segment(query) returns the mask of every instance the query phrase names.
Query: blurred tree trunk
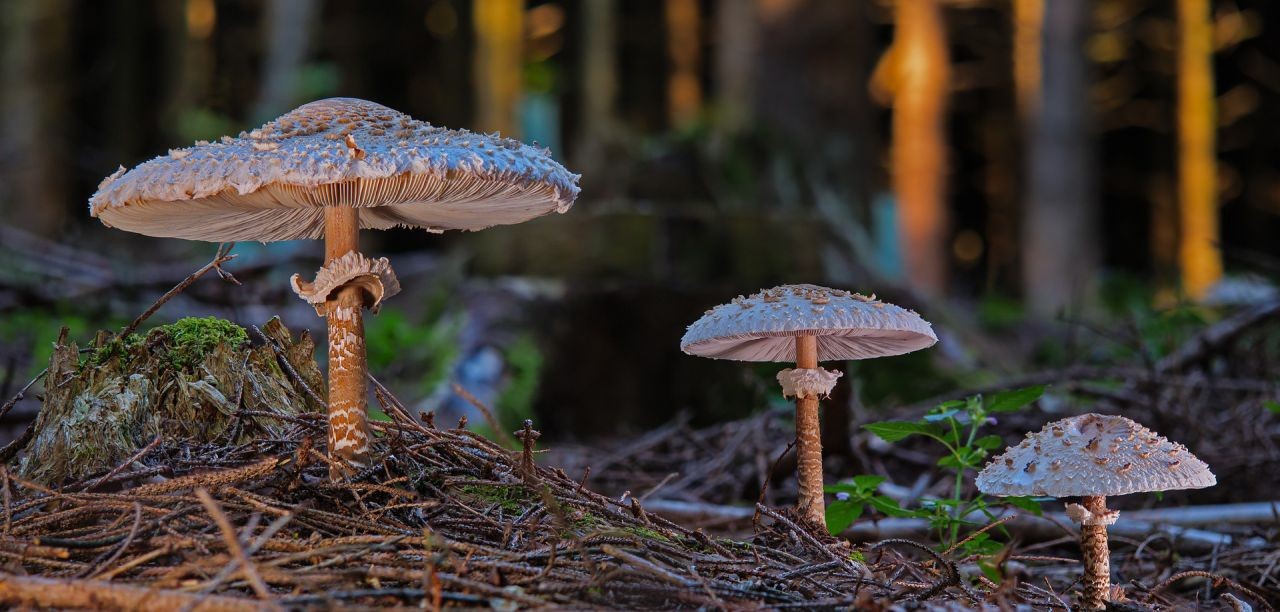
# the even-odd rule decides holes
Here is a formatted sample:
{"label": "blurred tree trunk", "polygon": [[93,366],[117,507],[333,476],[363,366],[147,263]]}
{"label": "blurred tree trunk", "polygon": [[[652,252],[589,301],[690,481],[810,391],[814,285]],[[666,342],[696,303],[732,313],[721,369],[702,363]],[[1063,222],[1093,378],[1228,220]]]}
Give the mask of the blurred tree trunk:
{"label": "blurred tree trunk", "polygon": [[1090,143],[1088,73],[1084,44],[1091,3],[1083,0],[1047,0],[1044,15],[1042,88],[1030,135],[1027,200],[1022,239],[1024,291],[1031,311],[1042,316],[1051,316],[1076,301],[1087,297],[1096,274],[1099,260],[1099,234]]}
{"label": "blurred tree trunk", "polygon": [[1021,119],[1030,127],[1038,108],[1041,90],[1042,56],[1042,46],[1045,0],[1014,0],[1013,5],[1014,47],[1013,66],[1016,102]]}
{"label": "blurred tree trunk", "polygon": [[1178,54],[1178,107],[1180,243],[1179,254],[1183,289],[1191,298],[1202,298],[1213,284],[1221,278],[1223,270],[1218,244],[1219,234],[1217,194],[1215,89],[1212,64],[1213,46],[1213,24],[1209,0],[1179,0],[1177,10],[1179,29]]}
{"label": "blurred tree trunk", "polygon": [[1041,46],[1043,24],[1044,0],[1013,0],[1011,17],[1012,41],[1013,110],[1018,120],[1012,123],[1019,129],[1010,129],[1010,109],[1002,103],[993,104],[983,115],[984,124],[982,143],[988,158],[985,175],[987,204],[986,227],[986,289],[1001,288],[1015,291],[1020,280],[1021,264],[1019,237],[1022,220],[1021,206],[1026,187],[1026,180],[1022,161],[1029,146],[1026,135],[1031,131],[1038,108],[1041,85]]}
{"label": "blurred tree trunk", "polygon": [[2,216],[16,226],[45,237],[56,237],[64,222],[69,169],[64,145],[67,122],[65,92],[70,7],[66,0],[13,0],[0,4],[3,62],[0,66],[0,115],[0,202],[6,209]]}
{"label": "blurred tree trunk", "polygon": [[750,123],[753,113],[752,103],[754,92],[758,45],[758,19],[756,3],[752,1],[736,0],[720,0],[716,6],[715,30],[716,34],[715,81],[717,104],[720,113],[719,128],[726,133],[738,133]]}
{"label": "blurred tree trunk", "polygon": [[898,199],[900,240],[907,279],[911,286],[929,295],[943,295],[946,289],[948,261],[947,237],[948,233],[946,116],[950,77],[947,37],[941,8],[936,0],[900,0],[897,7],[895,39],[885,66],[891,89],[893,105],[891,159],[893,187]]}
{"label": "blurred tree trunk", "polygon": [[313,0],[270,0],[266,13],[266,50],[260,90],[254,106],[252,123],[257,124],[279,115],[298,104],[299,83],[297,79],[310,47],[318,13],[319,3]]}
{"label": "blurred tree trunk", "polygon": [[582,27],[581,124],[581,132],[575,157],[580,161],[576,164],[585,173],[602,161],[604,150],[609,142],[616,137],[618,104],[617,11],[617,0],[585,0],[582,7],[583,21]]}
{"label": "blurred tree trunk", "polygon": [[476,0],[472,7],[475,44],[473,67],[477,109],[473,122],[475,129],[483,131],[498,131],[507,136],[518,137],[517,112],[522,86],[524,27],[524,0]]}
{"label": "blurred tree trunk", "polygon": [[669,124],[678,127],[696,119],[702,104],[702,89],[700,79],[701,53],[701,17],[698,0],[665,0],[664,13],[666,27],[669,67],[667,90]]}
{"label": "blurred tree trunk", "polygon": [[217,23],[217,6],[212,0],[187,0],[181,3],[163,3],[161,10],[165,12],[166,31],[174,34],[168,39],[169,52],[179,59],[170,63],[174,71],[169,81],[172,85],[163,111],[167,117],[164,123],[174,132],[168,136],[179,141],[193,137],[206,138],[212,136],[201,129],[194,129],[199,123],[193,119],[197,117],[203,103],[209,99],[214,67],[214,54],[212,44],[212,35]]}

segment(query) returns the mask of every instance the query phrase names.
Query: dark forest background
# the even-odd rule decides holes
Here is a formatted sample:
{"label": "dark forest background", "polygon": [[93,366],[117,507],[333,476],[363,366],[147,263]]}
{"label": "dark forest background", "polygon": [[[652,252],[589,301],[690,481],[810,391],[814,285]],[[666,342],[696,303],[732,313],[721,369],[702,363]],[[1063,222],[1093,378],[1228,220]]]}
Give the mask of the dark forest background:
{"label": "dark forest background", "polygon": [[[107,229],[87,215],[87,200],[103,177],[173,148],[251,128],[308,100],[339,95],[370,99],[437,124],[537,140],[582,177],[582,197],[568,214],[470,234],[364,233],[366,253],[391,256],[408,289],[369,322],[371,368],[419,405],[456,418],[470,409],[447,384],[454,380],[497,408],[506,422],[534,415],[553,438],[638,431],[686,412],[698,423],[743,416],[779,400],[769,368],[696,360],[677,349],[684,327],[713,305],[776,283],[810,282],[860,290],[915,309],[939,326],[942,343],[930,352],[849,366],[838,404],[853,410],[912,402],[1034,368],[1092,363],[1177,343],[1181,321],[1212,321],[1216,307],[1273,298],[1280,256],[1280,94],[1280,5],[1259,0],[896,0],[475,0],[142,0],[132,1],[4,0],[0,3],[0,371],[8,389],[41,369],[61,325],[80,338],[128,320],[213,253],[214,245],[150,238]],[[209,313],[257,325],[278,313],[292,329],[320,329],[322,321],[288,291],[287,276],[319,265],[320,244],[237,245],[239,288],[205,280],[160,313],[156,322]],[[30,418],[39,403],[30,399],[4,419],[9,426]]]}

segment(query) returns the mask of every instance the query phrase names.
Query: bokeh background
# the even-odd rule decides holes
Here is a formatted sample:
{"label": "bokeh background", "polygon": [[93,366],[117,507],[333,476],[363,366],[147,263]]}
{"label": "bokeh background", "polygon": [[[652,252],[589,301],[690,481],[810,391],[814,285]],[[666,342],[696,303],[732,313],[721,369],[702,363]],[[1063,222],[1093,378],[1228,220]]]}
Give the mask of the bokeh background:
{"label": "bokeh background", "polygon": [[[532,416],[548,439],[566,441],[636,434],[684,414],[697,425],[743,417],[780,404],[772,367],[714,362],[682,355],[677,345],[684,328],[711,306],[776,283],[809,282],[863,291],[915,309],[937,325],[943,342],[923,353],[851,365],[828,411],[837,430],[851,418],[1044,369],[1156,360],[1227,307],[1275,299],[1280,249],[1280,5],[1262,0],[378,0],[5,0],[0,3],[0,381],[5,398],[43,367],[60,326],[82,339],[101,328],[118,328],[212,255],[216,245],[143,237],[105,228],[87,215],[87,200],[103,177],[174,148],[254,127],[306,101],[335,95],[367,98],[433,123],[535,140],[582,177],[582,196],[569,213],[475,233],[364,232],[365,253],[390,256],[407,290],[368,322],[371,369],[419,409],[481,422],[449,385],[456,381],[498,411],[505,428]],[[287,289],[290,273],[311,274],[321,261],[319,243],[237,244],[230,269],[243,286],[205,278],[159,312],[152,323],[211,314],[258,326],[278,314],[292,330],[321,330],[323,322]],[[33,395],[0,419],[7,428],[23,426],[39,406]]]}

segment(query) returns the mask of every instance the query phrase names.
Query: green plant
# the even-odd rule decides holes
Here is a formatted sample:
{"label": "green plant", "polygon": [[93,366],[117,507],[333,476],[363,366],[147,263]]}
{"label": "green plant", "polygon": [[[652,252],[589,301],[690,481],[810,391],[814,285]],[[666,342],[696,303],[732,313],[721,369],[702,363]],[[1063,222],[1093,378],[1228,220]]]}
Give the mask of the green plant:
{"label": "green plant", "polygon": [[545,359],[537,343],[530,334],[522,334],[509,346],[503,351],[509,372],[508,382],[496,400],[497,417],[502,426],[509,431],[519,428],[525,420],[533,417],[533,405],[539,386]]}
{"label": "green plant", "polygon": [[859,475],[848,481],[824,487],[825,492],[835,494],[838,500],[828,506],[826,512],[826,524],[830,533],[838,534],[847,528],[862,515],[866,506],[870,506],[883,514],[893,517],[906,517],[913,516],[912,512],[901,508],[896,500],[877,493],[878,486],[888,479],[882,476],[866,475]]}
{"label": "green plant", "polygon": [[[844,529],[861,515],[866,505],[888,516],[924,518],[937,533],[945,550],[960,542],[960,529],[973,523],[966,518],[977,512],[989,519],[995,518],[989,507],[993,504],[983,495],[966,496],[965,480],[970,470],[977,470],[991,452],[1003,446],[1003,440],[997,435],[980,435],[982,429],[993,421],[992,414],[1016,412],[1036,401],[1043,393],[1043,385],[998,393],[986,402],[982,396],[944,402],[916,421],[887,421],[868,424],[863,427],[887,442],[896,443],[912,436],[924,436],[940,443],[947,452],[936,462],[938,466],[950,472],[953,480],[950,497],[922,500],[919,509],[902,509],[895,500],[874,493],[885,478],[877,476],[859,476],[848,482],[827,487],[839,497],[828,509],[828,526],[834,534]],[[962,542],[961,548],[969,554],[989,554],[999,547],[985,532]],[[1005,497],[1002,502],[1040,514],[1039,502],[1034,498]]]}

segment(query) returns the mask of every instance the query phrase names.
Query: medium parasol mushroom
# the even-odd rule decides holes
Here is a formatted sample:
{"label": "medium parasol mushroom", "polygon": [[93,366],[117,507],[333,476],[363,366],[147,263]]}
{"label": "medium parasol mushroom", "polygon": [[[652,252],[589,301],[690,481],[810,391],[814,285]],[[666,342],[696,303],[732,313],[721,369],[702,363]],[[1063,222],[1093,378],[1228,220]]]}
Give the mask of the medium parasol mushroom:
{"label": "medium parasol mushroom", "polygon": [[1216,484],[1216,479],[1207,466],[1180,444],[1173,443],[1128,418],[1090,413],[1049,423],[1037,433],[1031,433],[1018,445],[993,458],[977,477],[977,486],[983,493],[1001,496],[1080,496],[1083,503],[1066,505],[1067,515],[1081,524],[1081,546],[1084,565],[1084,589],[1081,605],[1083,609],[1103,609],[1111,596],[1107,526],[1116,522],[1119,512],[1106,508],[1105,497],[1133,493],[1202,488]]}
{"label": "medium parasol mushroom", "polygon": [[577,178],[543,151],[510,139],[436,127],[376,103],[350,98],[334,98],[308,103],[248,133],[169,152],[127,171],[123,167],[104,180],[90,201],[90,213],[108,226],[148,235],[218,242],[325,239],[325,262],[312,283],[293,277],[293,289],[327,319],[329,344],[329,453],[334,460],[330,476],[340,479],[368,463],[367,388],[362,308],[374,310],[400,287],[387,259],[367,259],[358,251],[359,228],[416,227],[438,232],[450,229],[473,230],[521,222],[553,212],[567,212],[578,194]]}
{"label": "medium parasol mushroom", "polygon": [[804,284],[779,286],[715,307],[690,326],[681,341],[681,349],[690,355],[744,361],[796,362],[796,369],[785,369],[777,375],[785,397],[795,397],[799,491],[798,508],[802,517],[814,525],[825,525],[823,474],[818,407],[819,398],[829,394],[841,372],[821,369],[818,361],[855,360],[902,354],[934,345],[938,341],[929,323],[912,311],[855,293]]}

